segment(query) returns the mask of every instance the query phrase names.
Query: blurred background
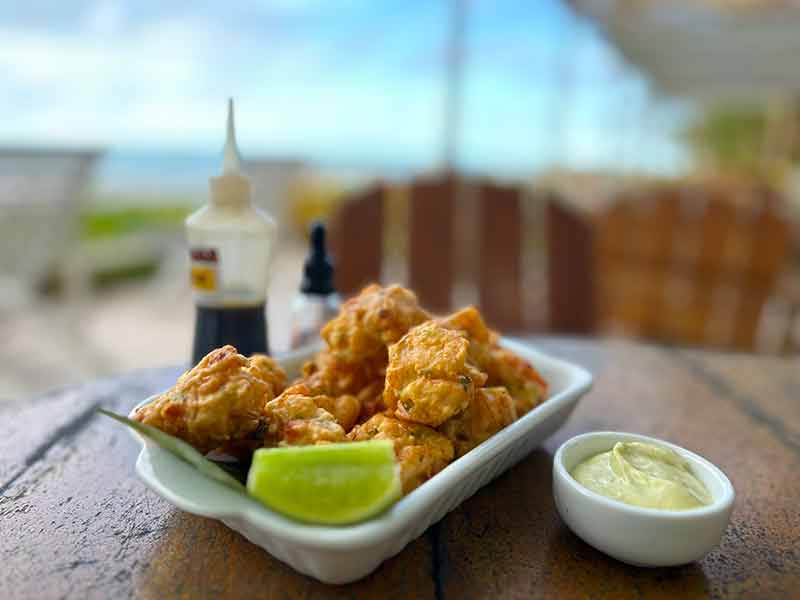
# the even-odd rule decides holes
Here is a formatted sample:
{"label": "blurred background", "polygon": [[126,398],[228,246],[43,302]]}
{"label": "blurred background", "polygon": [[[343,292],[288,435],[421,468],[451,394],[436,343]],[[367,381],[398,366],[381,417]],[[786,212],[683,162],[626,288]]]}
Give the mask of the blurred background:
{"label": "blurred background", "polygon": [[308,224],[318,218],[329,220],[343,294],[374,278],[410,284],[435,311],[476,301],[495,325],[513,333],[635,337],[651,342],[773,354],[794,353],[798,346],[798,257],[794,224],[800,205],[800,73],[793,65],[800,50],[800,10],[792,0],[403,0],[271,0],[179,5],[148,0],[32,0],[0,8],[0,333],[0,398],[17,397],[99,376],[189,360],[194,315],[189,290],[182,220],[208,198],[208,178],[219,173],[227,96],[236,97],[238,138],[260,205],[273,214],[280,228],[268,305],[273,350],[287,348],[289,304],[299,285]]}

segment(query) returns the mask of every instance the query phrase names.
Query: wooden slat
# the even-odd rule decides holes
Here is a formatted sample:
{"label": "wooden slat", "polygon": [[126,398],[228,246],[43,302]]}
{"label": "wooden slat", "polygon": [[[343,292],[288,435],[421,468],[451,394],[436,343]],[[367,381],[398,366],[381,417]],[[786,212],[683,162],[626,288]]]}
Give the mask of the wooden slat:
{"label": "wooden slat", "polygon": [[[85,397],[77,388],[68,393],[51,394],[42,398],[33,406],[30,401],[0,401],[0,421],[3,425],[3,434],[0,438],[0,489],[11,480],[20,475],[29,464],[48,449],[59,432],[82,426],[91,416],[95,407],[91,399]],[[45,407],[49,408],[48,428],[41,427],[40,420]]]}
{"label": "wooden slat", "polygon": [[519,188],[498,186],[486,183],[479,186],[479,274],[478,278],[479,306],[489,325],[507,332],[521,332],[525,326],[522,299],[522,227],[521,192]]}
{"label": "wooden slat", "polygon": [[713,198],[707,205],[705,211],[702,215],[702,225],[703,229],[701,250],[697,266],[698,270],[703,272],[703,276],[707,282],[709,277],[716,277],[719,273],[724,257],[724,252],[729,238],[733,233],[737,218],[735,206]]}
{"label": "wooden slat", "polygon": [[335,260],[335,277],[337,289],[342,296],[349,296],[356,293],[366,284],[376,281],[380,281],[383,257],[384,205],[386,190],[382,184],[371,187],[343,203],[338,209],[331,219],[329,236],[331,252]]}
{"label": "wooden slat", "polygon": [[613,204],[607,211],[594,218],[592,225],[595,232],[595,251],[599,259],[613,261],[622,260],[626,256],[629,238],[631,233],[632,217],[630,203],[622,199],[617,203]]}
{"label": "wooden slat", "polygon": [[680,199],[674,189],[668,188],[660,190],[651,202],[651,217],[646,228],[646,244],[644,258],[650,262],[661,265],[667,265],[672,263],[675,246],[681,243],[680,236],[678,229],[681,223],[680,204]]}
{"label": "wooden slat", "polygon": [[745,220],[741,217],[739,221],[733,224],[730,234],[725,242],[720,269],[726,274],[739,274],[746,276],[751,270],[757,237],[754,225],[749,219]]}
{"label": "wooden slat", "polygon": [[769,293],[768,289],[757,290],[749,287],[741,298],[732,315],[732,332],[731,347],[746,351],[755,347],[756,338],[761,315]]}
{"label": "wooden slat", "polygon": [[458,191],[458,180],[451,175],[441,179],[415,181],[410,190],[409,233],[409,286],[414,290],[423,306],[434,312],[444,313],[451,309],[453,284],[455,274],[454,255],[454,243],[455,239],[453,213],[457,209],[456,198]]}
{"label": "wooden slat", "polygon": [[743,353],[733,353],[711,352],[693,350],[682,352],[691,361],[693,368],[704,373],[705,377],[713,381],[718,387],[724,386],[729,390],[737,403],[749,407],[749,412],[753,413],[763,425],[767,424],[775,428],[780,436],[800,451],[800,410],[798,410],[798,395],[800,391],[800,373],[796,358],[778,359],[755,356]]}
{"label": "wooden slat", "polygon": [[548,278],[550,323],[553,331],[561,333],[588,334],[597,330],[595,272],[592,229],[589,224],[579,215],[571,211],[556,200],[548,202],[547,213],[548,245]]}
{"label": "wooden slat", "polygon": [[[0,401],[0,421],[3,425],[3,434],[0,438],[0,492],[14,480],[22,476],[30,465],[41,459],[60,438],[80,430],[93,417],[95,409],[103,402],[115,398],[121,379],[97,380],[84,386],[76,386],[46,394],[37,398],[14,401]],[[179,373],[175,368],[148,371],[148,381],[141,382],[136,376],[123,380],[131,397],[141,401],[152,393],[151,389],[162,390],[176,380]]]}
{"label": "wooden slat", "polygon": [[546,216],[547,206],[551,195],[543,190],[525,190],[521,197],[522,227],[522,298],[524,327],[531,333],[540,333],[548,330],[550,321],[548,297],[547,270],[547,221]]}
{"label": "wooden slat", "polygon": [[659,324],[666,301],[667,289],[667,285],[669,281],[669,271],[660,263],[650,263],[650,267],[644,266],[643,270],[647,269],[645,281],[646,283],[646,303],[645,316],[642,322],[642,336],[653,339],[656,334],[659,330]]}
{"label": "wooden slat", "polygon": [[[602,328],[668,343],[721,345],[739,349],[754,348],[761,311],[788,253],[789,228],[784,219],[766,209],[766,205],[738,206],[723,191],[695,186],[666,185],[645,188],[638,193],[628,192],[605,212],[595,217],[596,279],[598,287],[598,304]],[[720,301],[726,288],[734,290],[735,301]],[[674,292],[679,288],[685,289],[677,298]]]}
{"label": "wooden slat", "polygon": [[749,267],[752,272],[762,276],[772,283],[785,266],[790,248],[792,231],[788,221],[775,212],[766,210],[758,213],[753,221],[753,244]]}
{"label": "wooden slat", "polygon": [[665,280],[660,276],[660,272],[651,265],[645,262],[640,262],[618,267],[616,277],[606,280],[605,274],[597,276],[603,280],[602,286],[610,285],[614,286],[613,294],[614,304],[609,310],[609,317],[620,321],[628,331],[632,332],[637,336],[654,338],[658,336],[658,324],[663,303]]}

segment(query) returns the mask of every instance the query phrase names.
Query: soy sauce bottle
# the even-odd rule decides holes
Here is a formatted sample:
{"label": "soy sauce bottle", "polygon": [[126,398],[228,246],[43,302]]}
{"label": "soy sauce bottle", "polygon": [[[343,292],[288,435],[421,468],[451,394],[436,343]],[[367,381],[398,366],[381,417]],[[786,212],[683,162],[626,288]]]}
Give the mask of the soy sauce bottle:
{"label": "soy sauce bottle", "polygon": [[185,222],[190,255],[190,274],[196,314],[192,360],[194,365],[210,351],[225,344],[234,345],[242,354],[269,353],[266,312],[266,300],[271,256],[276,235],[276,225],[271,217],[252,204],[250,180],[243,174],[235,134],[233,101],[229,100],[226,138],[221,175],[210,179],[211,194],[209,203],[188,217]]}

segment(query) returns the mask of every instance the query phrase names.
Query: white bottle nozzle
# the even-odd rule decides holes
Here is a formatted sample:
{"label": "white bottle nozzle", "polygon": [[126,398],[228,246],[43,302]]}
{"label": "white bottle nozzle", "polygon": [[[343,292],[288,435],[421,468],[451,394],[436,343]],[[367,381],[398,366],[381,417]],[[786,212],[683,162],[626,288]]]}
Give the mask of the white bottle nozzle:
{"label": "white bottle nozzle", "polygon": [[228,106],[226,143],[225,143],[223,157],[223,175],[241,174],[241,161],[239,152],[236,141],[233,99],[229,97]]}

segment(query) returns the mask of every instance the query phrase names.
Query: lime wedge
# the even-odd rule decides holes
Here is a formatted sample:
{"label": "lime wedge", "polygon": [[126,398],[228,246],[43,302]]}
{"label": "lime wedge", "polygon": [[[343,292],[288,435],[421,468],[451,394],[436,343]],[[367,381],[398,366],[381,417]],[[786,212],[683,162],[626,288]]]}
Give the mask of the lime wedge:
{"label": "lime wedge", "polygon": [[353,523],[364,520],[381,512],[401,496],[400,468],[396,461],[392,442],[384,440],[266,449],[259,449],[254,454],[247,481],[247,488],[251,495],[270,508],[293,518],[313,523],[336,525]]}

